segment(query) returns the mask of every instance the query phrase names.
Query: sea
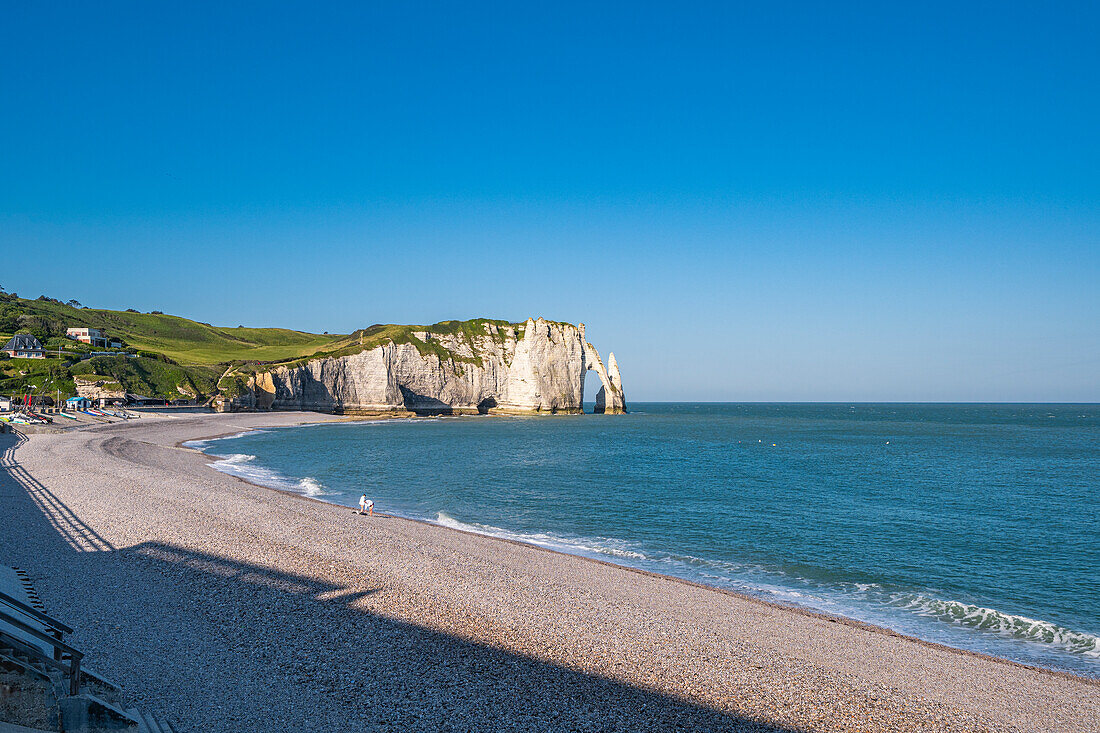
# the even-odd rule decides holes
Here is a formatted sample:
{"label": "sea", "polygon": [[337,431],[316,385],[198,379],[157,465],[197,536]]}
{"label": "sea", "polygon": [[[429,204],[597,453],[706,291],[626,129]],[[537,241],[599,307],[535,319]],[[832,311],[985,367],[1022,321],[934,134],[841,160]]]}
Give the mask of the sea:
{"label": "sea", "polygon": [[269,429],[189,444],[217,457],[215,468],[257,483],[352,507],[366,493],[379,511],[547,547],[879,625],[920,639],[1100,679],[1100,405],[1038,404],[797,404],[637,403],[628,414],[525,417],[475,416],[380,420]]}

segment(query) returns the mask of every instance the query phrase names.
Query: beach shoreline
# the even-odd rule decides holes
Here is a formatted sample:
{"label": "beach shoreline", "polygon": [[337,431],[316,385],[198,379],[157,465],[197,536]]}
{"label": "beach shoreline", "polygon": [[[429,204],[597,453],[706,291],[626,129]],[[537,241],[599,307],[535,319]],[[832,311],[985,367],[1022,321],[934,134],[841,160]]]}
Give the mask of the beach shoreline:
{"label": "beach shoreline", "polygon": [[[369,614],[531,660],[585,675],[585,679],[621,686],[610,698],[621,701],[638,694],[658,695],[650,702],[706,729],[817,730],[1089,730],[1100,711],[1100,681],[921,640],[882,627],[603,560],[407,517],[379,516],[368,525],[371,543],[364,543],[365,526],[348,506],[256,483],[209,468],[216,458],[182,443],[226,437],[250,430],[348,420],[320,414],[283,412],[161,417],[36,437],[16,448],[14,456],[31,478],[114,548],[157,546],[158,553],[201,550],[204,557],[300,572],[302,566],[267,556],[264,542],[276,538],[291,554],[326,559],[348,571],[342,574],[308,562],[310,580],[370,591]],[[6,542],[0,547],[37,576],[48,602],[75,609],[73,581]],[[152,527],[117,519],[142,504],[151,492],[170,504],[169,515]],[[95,471],[59,471],[49,462],[64,456],[76,461],[112,463],[128,490],[121,490]],[[34,511],[47,514],[46,503],[26,508],[25,540],[54,529],[34,526]],[[599,729],[593,721],[559,719],[561,729]],[[340,625],[352,623],[363,607],[339,607]],[[104,599],[101,614],[121,611],[118,597]],[[213,513],[198,503],[214,497],[226,511]],[[536,707],[569,715],[551,699]],[[47,537],[31,544],[64,553]],[[171,709],[177,719],[196,709],[177,705]],[[91,640],[107,651],[112,633]],[[253,517],[256,501],[271,509]],[[365,662],[355,652],[347,666]],[[170,703],[149,690],[150,701]],[[616,707],[619,721],[630,715]],[[172,486],[164,494],[157,482]]]}
{"label": "beach shoreline", "polygon": [[[743,601],[760,604],[773,608],[894,637],[945,651],[972,656],[989,661],[1016,666],[1033,671],[1087,682],[1100,687],[1100,678],[1079,675],[1069,671],[1040,666],[927,640],[882,626],[839,614],[828,613],[789,602],[775,601],[751,594],[672,575],[660,573],[612,561],[557,549],[539,544],[451,526],[427,519],[392,514],[375,509],[374,516],[400,521],[428,525],[463,534],[477,536],[541,551],[577,558],[582,560],[731,596]],[[212,464],[217,462],[218,456],[184,445],[188,443],[226,439],[271,427],[291,429],[326,423],[308,421],[295,425],[271,426],[259,426],[242,431],[185,439],[178,442],[175,447],[193,450],[208,459],[206,463],[214,470]],[[340,507],[355,511],[355,507],[288,489],[267,485],[246,477],[218,471],[225,475],[257,488],[281,493],[293,498]],[[394,416],[390,418],[346,419],[341,422],[369,424],[384,419],[416,420],[424,417]],[[473,415],[457,415],[452,418],[469,418]]]}

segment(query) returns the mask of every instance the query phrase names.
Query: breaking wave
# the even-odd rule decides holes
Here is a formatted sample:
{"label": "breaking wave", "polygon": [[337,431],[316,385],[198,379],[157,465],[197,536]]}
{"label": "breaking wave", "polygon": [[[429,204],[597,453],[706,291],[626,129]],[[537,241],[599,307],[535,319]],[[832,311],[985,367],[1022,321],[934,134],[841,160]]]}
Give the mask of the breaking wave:
{"label": "breaking wave", "polygon": [[983,631],[995,633],[1005,637],[1056,647],[1070,653],[1096,658],[1100,658],[1100,637],[1088,633],[1074,631],[1050,622],[1002,612],[995,609],[949,600],[940,599],[921,594],[913,594],[907,598],[903,596],[895,600],[893,605],[913,612],[918,615]]}

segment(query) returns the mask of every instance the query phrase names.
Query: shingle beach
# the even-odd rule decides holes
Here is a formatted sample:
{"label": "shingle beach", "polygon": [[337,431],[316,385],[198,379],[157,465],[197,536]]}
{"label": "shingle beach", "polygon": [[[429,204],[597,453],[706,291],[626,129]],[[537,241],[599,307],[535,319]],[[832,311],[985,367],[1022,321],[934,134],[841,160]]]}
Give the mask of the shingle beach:
{"label": "shingle beach", "polygon": [[839,731],[1100,731],[1100,682],[957,651],[853,622],[781,607],[740,595],[521,544],[385,515],[362,517],[349,509],[247,483],[209,468],[210,459],[180,443],[259,427],[341,419],[302,413],[183,414],[31,436],[0,435],[0,563],[27,570],[48,612],[72,625],[88,666],[121,685],[129,701],[170,720],[178,731],[645,731],[680,730]]}

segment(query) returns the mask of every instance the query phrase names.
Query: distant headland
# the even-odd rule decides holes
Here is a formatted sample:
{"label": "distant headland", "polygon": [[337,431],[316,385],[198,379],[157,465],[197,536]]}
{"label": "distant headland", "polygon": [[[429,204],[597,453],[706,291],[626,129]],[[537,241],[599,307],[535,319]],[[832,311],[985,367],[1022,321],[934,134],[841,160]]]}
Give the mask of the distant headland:
{"label": "distant headland", "polygon": [[594,370],[603,384],[595,397],[597,413],[623,413],[627,407],[615,354],[609,354],[606,365],[585,335],[585,326],[537,319],[519,323],[486,319],[441,322],[431,325],[376,325],[348,334],[315,334],[279,328],[219,327],[155,311],[148,313],[96,309],[43,296],[33,301],[0,291],[0,395],[30,396],[36,404],[51,404],[77,395],[107,405],[141,402],[205,404],[223,411],[282,409],[343,413],[404,412],[422,414],[499,413],[574,413],[583,411],[585,374]]}

